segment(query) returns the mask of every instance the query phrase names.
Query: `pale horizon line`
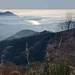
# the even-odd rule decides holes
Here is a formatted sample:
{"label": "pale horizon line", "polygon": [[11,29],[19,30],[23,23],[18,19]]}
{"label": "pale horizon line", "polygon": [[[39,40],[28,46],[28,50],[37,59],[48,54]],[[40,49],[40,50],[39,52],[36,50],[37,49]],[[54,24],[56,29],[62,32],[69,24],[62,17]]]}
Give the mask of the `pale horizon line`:
{"label": "pale horizon line", "polygon": [[31,8],[32,9],[28,8],[0,8],[0,10],[75,10],[73,7],[73,9],[71,8],[61,8],[63,9],[59,8],[54,8],[56,9],[52,8],[48,9],[40,8],[37,9]]}
{"label": "pale horizon line", "polygon": [[[58,14],[64,13],[71,12],[75,13],[75,9],[0,9],[0,12],[4,12],[9,11],[14,13],[18,15],[33,15],[31,14],[38,15],[45,15]],[[47,10],[47,11],[46,12],[46,10]]]}

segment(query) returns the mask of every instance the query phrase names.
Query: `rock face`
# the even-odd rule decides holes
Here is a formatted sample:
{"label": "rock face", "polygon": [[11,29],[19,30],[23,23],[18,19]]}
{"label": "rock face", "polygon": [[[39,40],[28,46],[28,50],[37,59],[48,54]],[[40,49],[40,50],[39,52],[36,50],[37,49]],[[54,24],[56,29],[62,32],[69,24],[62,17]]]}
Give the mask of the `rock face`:
{"label": "rock face", "polygon": [[50,54],[50,59],[53,63],[55,60],[61,59],[61,58],[65,60],[66,61],[68,61],[75,62],[75,29],[72,29],[70,30],[56,33],[52,33],[45,31],[40,33],[36,35],[31,36],[18,39],[10,40],[1,41],[0,44],[0,49],[1,59],[3,62],[6,61],[10,61],[17,64],[18,65],[20,65],[27,64],[27,60],[25,54],[24,55],[26,48],[26,43],[28,43],[29,55],[29,61],[31,62],[38,61],[42,61],[44,60],[45,52],[47,49]]}

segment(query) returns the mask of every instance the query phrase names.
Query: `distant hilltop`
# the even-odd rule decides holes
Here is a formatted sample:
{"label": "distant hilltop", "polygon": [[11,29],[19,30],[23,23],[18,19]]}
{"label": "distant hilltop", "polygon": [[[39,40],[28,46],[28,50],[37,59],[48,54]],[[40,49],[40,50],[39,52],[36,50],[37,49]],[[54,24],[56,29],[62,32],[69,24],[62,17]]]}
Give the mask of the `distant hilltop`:
{"label": "distant hilltop", "polygon": [[0,16],[18,16],[9,11],[5,11],[7,12],[0,12]]}

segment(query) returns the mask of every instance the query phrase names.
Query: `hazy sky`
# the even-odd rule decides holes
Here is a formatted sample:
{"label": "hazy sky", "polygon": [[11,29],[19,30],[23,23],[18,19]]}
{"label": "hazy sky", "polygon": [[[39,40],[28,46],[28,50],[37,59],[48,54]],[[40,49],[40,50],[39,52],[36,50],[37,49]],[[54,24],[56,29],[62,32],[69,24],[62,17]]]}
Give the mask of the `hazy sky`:
{"label": "hazy sky", "polygon": [[63,8],[67,9],[68,8],[72,9],[70,8],[74,9],[75,7],[75,0],[0,0],[0,9],[4,9],[2,8],[7,9],[5,8],[10,9],[8,8],[12,9],[10,8],[17,9],[49,9],[49,8],[53,9],[54,7],[54,9],[59,8],[59,9]]}

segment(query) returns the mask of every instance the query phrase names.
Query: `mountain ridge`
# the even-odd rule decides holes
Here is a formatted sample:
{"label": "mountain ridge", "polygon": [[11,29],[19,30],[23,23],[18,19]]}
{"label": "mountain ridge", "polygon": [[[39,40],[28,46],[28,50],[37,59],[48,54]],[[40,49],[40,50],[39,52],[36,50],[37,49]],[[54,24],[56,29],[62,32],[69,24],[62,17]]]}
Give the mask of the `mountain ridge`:
{"label": "mountain ridge", "polygon": [[7,12],[0,12],[0,16],[18,16],[13,13],[9,11],[5,11]]}
{"label": "mountain ridge", "polygon": [[[27,60],[25,56],[24,57],[24,52],[26,49],[26,43],[28,43],[29,53],[29,58],[30,62],[40,61],[44,61],[45,54],[46,50],[48,50],[51,56],[51,62],[52,62],[58,58],[61,57],[65,60],[72,59],[72,62],[75,62],[74,57],[75,59],[75,48],[74,50],[75,46],[75,29],[70,29],[72,30],[61,31],[63,32],[52,33],[45,31],[40,33],[40,34],[32,36],[22,38],[18,39],[16,39],[8,41],[7,40],[0,42],[0,53],[3,53],[4,55],[2,60],[5,61],[9,61],[17,64],[18,65],[25,65],[27,64]],[[11,48],[4,51],[4,47],[5,48],[9,47],[12,46]]]}
{"label": "mountain ridge", "polygon": [[39,34],[40,33],[32,30],[26,29],[27,30],[22,30],[9,37],[6,39],[4,40],[8,40],[19,39],[25,37],[31,36]]}

